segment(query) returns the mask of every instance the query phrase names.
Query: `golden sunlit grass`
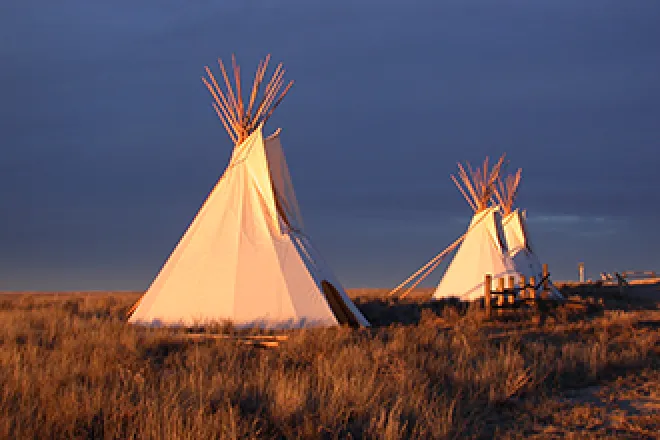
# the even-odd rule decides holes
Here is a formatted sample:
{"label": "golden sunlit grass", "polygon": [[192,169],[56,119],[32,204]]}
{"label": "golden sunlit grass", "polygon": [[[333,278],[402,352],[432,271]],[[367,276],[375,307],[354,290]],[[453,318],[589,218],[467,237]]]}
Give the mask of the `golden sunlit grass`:
{"label": "golden sunlit grass", "polygon": [[660,368],[660,312],[653,306],[623,307],[587,317],[559,310],[541,326],[533,325],[527,316],[485,323],[476,309],[448,304],[430,304],[419,299],[400,302],[377,299],[378,292],[366,291],[355,301],[375,326],[369,329],[332,328],[295,331],[276,349],[263,349],[229,340],[197,341],[172,337],[178,330],[137,328],[126,324],[124,315],[138,294],[107,294],[56,296],[0,295],[0,438],[166,438],[170,439],[243,438],[398,438],[513,437],[559,438],[577,428],[606,435],[645,439],[658,423],[642,414],[608,424],[598,423],[604,410],[581,403],[566,404],[563,394],[573,389],[639,376],[641,372],[657,379]]}

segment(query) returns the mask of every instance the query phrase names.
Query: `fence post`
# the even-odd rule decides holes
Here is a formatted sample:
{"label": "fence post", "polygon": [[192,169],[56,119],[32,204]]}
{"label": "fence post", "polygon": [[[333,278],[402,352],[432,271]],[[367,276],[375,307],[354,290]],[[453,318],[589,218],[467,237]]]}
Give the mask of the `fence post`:
{"label": "fence post", "polygon": [[498,278],[497,290],[500,295],[498,295],[497,301],[497,305],[499,306],[503,306],[504,304],[504,295],[503,295],[505,288],[505,280],[502,276]]}
{"label": "fence post", "polygon": [[530,298],[532,299],[536,299],[536,288],[535,290],[536,282],[536,277],[532,276],[531,276],[529,280],[530,284],[530,289],[529,287],[530,294]]}
{"label": "fence post", "polygon": [[487,320],[491,318],[491,297],[492,277],[490,274],[486,274],[484,278],[484,306]]}
{"label": "fence post", "polygon": [[509,276],[508,279],[508,289],[510,290],[510,294],[508,295],[509,303],[512,304],[515,302],[515,277],[513,276]]}

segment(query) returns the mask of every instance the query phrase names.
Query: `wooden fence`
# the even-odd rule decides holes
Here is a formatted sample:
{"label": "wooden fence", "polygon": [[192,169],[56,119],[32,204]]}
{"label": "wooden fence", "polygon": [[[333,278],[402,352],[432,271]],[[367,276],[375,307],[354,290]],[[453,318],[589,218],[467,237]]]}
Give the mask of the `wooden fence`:
{"label": "wooden fence", "polygon": [[493,276],[487,273],[484,278],[484,308],[487,317],[491,317],[494,309],[514,308],[523,304],[531,305],[534,308],[538,308],[539,300],[551,300],[551,294],[549,278],[548,265],[544,263],[541,281],[537,281],[536,277],[530,277],[520,276],[518,286],[515,285],[515,280],[514,276],[510,276],[506,279],[502,277],[497,278],[497,287],[493,290]]}

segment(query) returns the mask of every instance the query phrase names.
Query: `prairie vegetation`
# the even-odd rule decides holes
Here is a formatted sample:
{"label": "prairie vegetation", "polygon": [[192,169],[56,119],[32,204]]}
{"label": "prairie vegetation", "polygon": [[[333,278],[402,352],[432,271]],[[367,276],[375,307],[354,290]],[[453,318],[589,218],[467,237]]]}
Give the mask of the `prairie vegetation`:
{"label": "prairie vegetation", "polygon": [[[605,301],[606,309],[588,316],[560,307],[543,324],[535,324],[524,313],[484,323],[477,308],[448,303],[430,304],[419,298],[402,302],[385,301],[375,292],[354,292],[356,303],[375,326],[368,329],[331,328],[294,331],[278,348],[263,349],[231,340],[197,341],[180,337],[182,330],[137,328],[126,324],[124,315],[138,294],[0,295],[0,438],[133,438],[137,439],[328,438],[571,438],[654,438],[660,428],[658,409],[660,402],[660,312],[655,302]],[[616,413],[612,405],[625,400],[629,406]],[[216,329],[236,334],[229,324]],[[632,405],[643,397],[646,405]]]}

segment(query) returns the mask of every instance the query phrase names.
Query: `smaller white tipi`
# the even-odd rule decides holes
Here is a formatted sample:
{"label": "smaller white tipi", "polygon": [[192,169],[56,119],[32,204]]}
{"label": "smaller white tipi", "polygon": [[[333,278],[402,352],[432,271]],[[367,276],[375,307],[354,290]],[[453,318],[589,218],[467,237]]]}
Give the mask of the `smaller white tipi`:
{"label": "smaller white tipi", "polygon": [[[515,174],[506,176],[505,180],[499,177],[493,191],[494,198],[502,210],[502,226],[509,255],[513,262],[516,271],[528,279],[533,276],[539,282],[543,277],[543,270],[542,265],[531,244],[526,223],[526,212],[513,208],[521,179],[522,169],[518,169]],[[564,298],[555,286],[549,281],[551,297],[558,299]]]}
{"label": "smaller white tipi", "polygon": [[235,86],[231,84],[223,64],[219,62],[227,89],[224,93],[207,67],[208,80],[203,79],[215,100],[214,107],[235,145],[230,163],[174,250],[149,288],[129,312],[129,323],[148,325],[199,325],[230,320],[236,327],[289,328],[338,325],[369,326],[368,322],[353,303],[316,250],[306,234],[279,137],[279,130],[267,139],[263,136],[262,127],[291,86],[292,82],[282,91],[284,70],[280,64],[267,84],[261,101],[255,100],[268,65],[269,56],[258,67],[247,105],[242,100],[239,68],[233,59]]}
{"label": "smaller white tipi", "polygon": [[493,276],[493,290],[496,286],[497,278],[516,275],[513,264],[508,254],[502,229],[499,208],[489,206],[493,191],[493,187],[499,175],[504,156],[489,170],[487,157],[482,168],[473,171],[468,162],[467,166],[469,173],[458,163],[460,181],[452,175],[452,179],[474,211],[474,215],[462,242],[433,295],[433,299],[442,299],[456,297],[462,300],[474,300],[483,296],[484,278],[487,273]]}

